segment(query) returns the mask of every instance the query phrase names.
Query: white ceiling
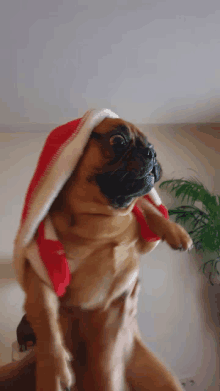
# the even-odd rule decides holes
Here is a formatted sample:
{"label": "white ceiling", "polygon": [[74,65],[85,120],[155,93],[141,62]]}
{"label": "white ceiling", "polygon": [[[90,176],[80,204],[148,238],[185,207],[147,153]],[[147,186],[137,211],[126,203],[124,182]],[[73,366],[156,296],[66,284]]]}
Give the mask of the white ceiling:
{"label": "white ceiling", "polygon": [[0,19],[1,64],[0,73],[0,124],[7,125],[29,122],[45,124],[51,123],[61,123],[80,115],[89,108],[109,107],[126,119],[135,122],[167,123],[172,122],[220,122],[219,104],[220,99],[220,0],[142,0],[8,0],[3,2]]}

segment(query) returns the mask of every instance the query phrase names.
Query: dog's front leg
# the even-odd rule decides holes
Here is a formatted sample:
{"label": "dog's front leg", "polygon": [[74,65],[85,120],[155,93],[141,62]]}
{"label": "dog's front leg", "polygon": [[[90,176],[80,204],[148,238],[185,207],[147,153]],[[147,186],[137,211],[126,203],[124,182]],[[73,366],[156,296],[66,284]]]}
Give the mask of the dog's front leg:
{"label": "dog's front leg", "polygon": [[64,384],[65,387],[70,387],[72,383],[72,376],[68,364],[70,357],[64,346],[62,335],[59,325],[58,318],[59,301],[55,294],[35,273],[28,262],[25,271],[25,284],[26,298],[24,308],[27,314],[27,318],[31,325],[36,335],[36,344],[35,348],[36,358],[36,391],[60,391],[60,382]]}
{"label": "dog's front leg", "polygon": [[139,335],[136,334],[134,337],[134,342],[132,352],[128,363],[126,369],[126,374],[127,380],[132,389],[136,391],[154,391],[158,390],[165,391],[182,391],[181,385],[177,378],[172,374],[160,360],[156,357],[154,353],[147,348],[142,341]]}
{"label": "dog's front leg", "polygon": [[[165,366],[144,344],[141,338],[136,318],[138,297],[140,289],[140,285],[138,280],[131,294],[126,301],[126,314],[125,316],[127,328],[127,336],[125,337],[127,341],[126,346],[126,379],[130,390],[137,391],[154,391],[158,390],[165,391],[181,391],[182,389],[179,382]],[[129,339],[132,343],[128,343]]]}
{"label": "dog's front leg", "polygon": [[163,240],[167,242],[173,249],[178,250],[188,250],[191,248],[193,243],[190,237],[184,228],[174,222],[165,219],[163,215],[159,212],[155,206],[154,206],[148,201],[145,198],[141,197],[137,202],[138,207],[142,210],[147,222],[150,229]]}

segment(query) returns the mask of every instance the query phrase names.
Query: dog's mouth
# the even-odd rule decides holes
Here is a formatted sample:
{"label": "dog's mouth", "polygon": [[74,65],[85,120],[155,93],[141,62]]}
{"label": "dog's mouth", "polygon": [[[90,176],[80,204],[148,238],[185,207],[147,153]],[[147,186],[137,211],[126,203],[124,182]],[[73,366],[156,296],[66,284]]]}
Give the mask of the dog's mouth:
{"label": "dog's mouth", "polygon": [[156,159],[156,154],[151,144],[146,144],[142,145],[130,146],[126,152],[120,158],[115,157],[112,161],[104,166],[101,172],[97,172],[95,175],[95,180],[101,191],[107,198],[110,202],[111,206],[115,208],[127,208],[134,198],[147,194],[153,187],[155,183],[160,179],[162,172],[161,166]]}
{"label": "dog's mouth", "polygon": [[96,175],[96,181],[99,186],[101,191],[108,199],[113,207],[118,208],[124,208],[128,206],[132,202],[133,198],[147,194],[153,187],[155,182],[153,171],[152,169],[148,174],[142,175],[141,178],[135,178],[135,176],[131,174],[125,175],[123,179],[121,174],[117,172],[114,173],[108,172]]}

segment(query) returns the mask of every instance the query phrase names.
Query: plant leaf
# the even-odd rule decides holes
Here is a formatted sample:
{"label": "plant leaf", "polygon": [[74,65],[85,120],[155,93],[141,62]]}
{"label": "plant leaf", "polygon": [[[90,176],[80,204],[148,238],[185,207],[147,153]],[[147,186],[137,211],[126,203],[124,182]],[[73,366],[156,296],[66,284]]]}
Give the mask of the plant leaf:
{"label": "plant leaf", "polygon": [[176,198],[180,198],[182,203],[187,197],[187,203],[194,205],[196,201],[202,202],[204,206],[207,211],[215,213],[218,208],[219,210],[219,204],[218,204],[216,196],[211,194],[209,191],[201,182],[194,178],[190,180],[180,179],[174,179],[165,181],[161,183],[159,187],[162,189],[166,189],[168,192],[173,193]]}

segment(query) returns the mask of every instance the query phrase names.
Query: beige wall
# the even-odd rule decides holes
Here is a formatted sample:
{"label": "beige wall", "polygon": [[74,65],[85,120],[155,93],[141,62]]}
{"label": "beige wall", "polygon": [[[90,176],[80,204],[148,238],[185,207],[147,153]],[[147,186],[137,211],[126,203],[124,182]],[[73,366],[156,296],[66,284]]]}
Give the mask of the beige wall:
{"label": "beige wall", "polygon": [[[198,265],[193,254],[185,254],[174,252],[165,244],[160,244],[152,254],[142,258],[140,275],[142,286],[139,304],[139,323],[145,342],[164,359],[167,364],[175,371],[179,378],[192,377],[198,384],[192,389],[202,391],[206,389],[215,391],[219,390],[218,335],[218,328],[217,305],[214,300],[220,293],[218,287],[210,288],[207,284],[205,278],[198,273]],[[1,315],[0,322],[0,363],[10,361],[10,346],[15,337],[15,329],[22,315],[22,304],[24,296],[14,279],[9,264],[11,260],[13,241],[19,222],[25,192],[33,172],[41,148],[46,137],[46,133],[0,133],[1,162],[0,181],[1,185],[0,260],[0,293],[1,297],[0,306]],[[159,126],[141,125],[156,149],[158,157],[163,166],[165,179],[173,177],[188,176],[194,174],[203,181],[211,191],[219,190],[219,160],[220,142],[217,131],[215,138],[195,126],[183,126],[173,125]],[[171,197],[160,191],[163,199],[167,205],[171,206]]]}

